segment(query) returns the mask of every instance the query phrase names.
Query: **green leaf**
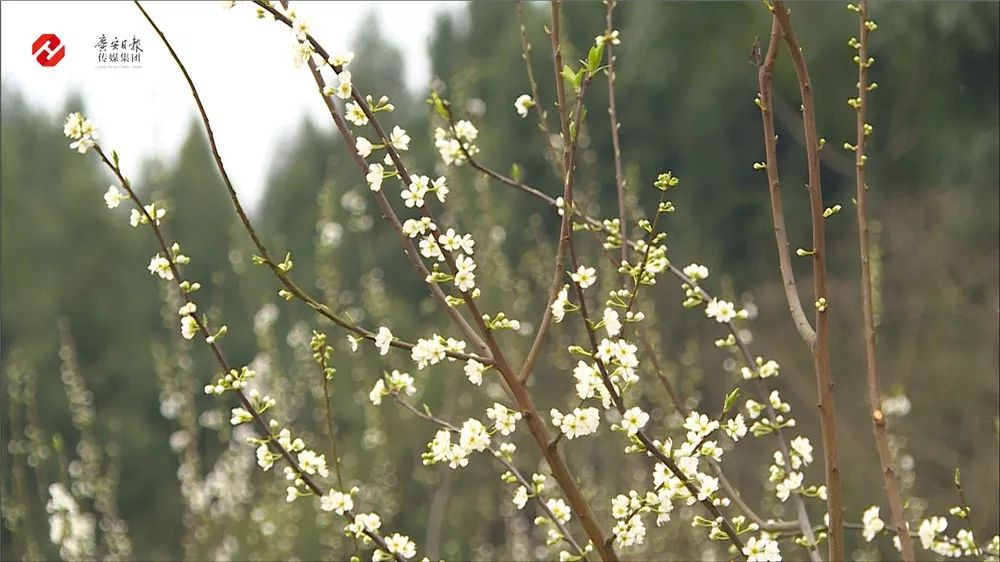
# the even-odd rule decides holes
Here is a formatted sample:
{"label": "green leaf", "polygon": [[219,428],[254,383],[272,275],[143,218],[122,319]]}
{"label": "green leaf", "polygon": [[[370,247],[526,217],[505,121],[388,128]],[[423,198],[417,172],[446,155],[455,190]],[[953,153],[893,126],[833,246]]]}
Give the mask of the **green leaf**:
{"label": "green leaf", "polygon": [[523,170],[521,166],[517,163],[513,163],[511,167],[511,173],[512,179],[516,182],[520,182],[523,176]]}
{"label": "green leaf", "polygon": [[450,120],[450,114],[448,110],[448,103],[439,96],[436,92],[432,92],[431,97],[426,101],[433,106],[435,111],[443,120]]}
{"label": "green leaf", "polygon": [[592,76],[599,70],[603,59],[604,43],[591,47],[588,55],[587,68],[589,75]]}
{"label": "green leaf", "polygon": [[722,413],[724,414],[730,410],[735,403],[740,394],[740,388],[736,388],[726,396],[724,402]]}
{"label": "green leaf", "polygon": [[564,65],[561,74],[565,80],[569,82],[574,88],[578,88],[578,83],[576,75],[568,65]]}

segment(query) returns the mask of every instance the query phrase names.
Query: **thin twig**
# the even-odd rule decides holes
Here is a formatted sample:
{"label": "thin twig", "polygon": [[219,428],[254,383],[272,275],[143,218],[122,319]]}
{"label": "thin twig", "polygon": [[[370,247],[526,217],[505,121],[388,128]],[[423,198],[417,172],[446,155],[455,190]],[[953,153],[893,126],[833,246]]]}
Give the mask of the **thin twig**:
{"label": "thin twig", "polygon": [[[623,415],[626,410],[623,398],[617,391],[604,361],[597,357],[598,345],[597,336],[589,315],[584,292],[579,283],[574,281],[573,285],[577,296],[580,315],[590,343],[590,352],[597,366],[603,383],[616,410]],[[678,478],[692,495],[697,498],[700,490],[687,476],[671,457],[666,455],[643,430],[639,429],[635,435],[644,446],[649,454],[648,458],[661,462]],[[721,520],[720,526],[736,548],[738,558],[743,559],[747,557],[742,553],[743,544],[728,518],[722,512],[709,497],[699,501],[712,516],[713,520]],[[575,271],[579,266],[574,242],[571,236],[569,243],[569,253],[572,267]]]}
{"label": "thin twig", "polygon": [[[390,394],[395,401],[420,418],[433,423],[453,433],[460,434],[460,429],[448,421],[418,409],[401,397],[397,391]],[[534,495],[530,497],[535,500],[536,504],[559,529],[564,539],[581,556],[585,555],[584,551],[565,526],[554,514],[540,495]],[[493,458],[515,477],[519,484],[530,490],[533,485],[527,480],[517,468],[500,454],[492,445],[488,445],[484,454],[488,451],[488,456]]]}
{"label": "thin twig", "polygon": [[[327,377],[328,367],[326,356],[321,352],[319,355],[320,374],[322,378],[322,385],[324,397],[325,417],[326,425],[325,427],[329,441],[334,464],[334,472],[337,480],[338,488],[343,491],[345,488],[342,474],[341,459],[338,450],[331,406],[331,400],[329,390],[329,378]],[[352,535],[352,540],[354,549],[356,555],[360,555],[360,548],[356,537]]]}
{"label": "thin twig", "polygon": [[[156,219],[151,215],[117,165],[108,158],[98,144],[92,147],[103,162],[113,173],[122,187],[150,226],[155,236],[160,249],[166,257],[174,281],[181,293],[186,304],[195,304],[189,293],[184,291],[181,285],[184,280],[178,265],[172,258],[172,254]],[[302,480],[305,485],[318,497],[325,495],[324,489],[308,474],[301,469],[296,458],[278,442],[270,430],[269,426],[241,389],[233,389],[241,404],[251,416],[253,423],[266,442],[269,448],[277,452]],[[225,373],[229,373],[232,369],[204,321],[196,315],[192,315],[200,333],[206,338],[206,342],[219,365]],[[384,539],[377,531],[366,529],[365,533],[383,550],[389,553],[389,549]],[[353,521],[355,515],[349,511],[345,511],[344,515],[349,521]],[[407,560],[399,554],[392,554],[395,559],[402,561]]]}
{"label": "thin twig", "polygon": [[[619,136],[620,123],[617,116],[615,79],[616,81],[614,46],[612,40],[606,39],[604,45],[607,53],[608,105],[616,185],[618,203],[619,229],[622,242],[621,247],[621,261],[626,262],[628,257],[627,230],[627,222],[625,206],[625,182],[621,156],[621,148]],[[605,37],[609,38],[614,29],[613,22],[613,12],[616,5],[616,0],[605,0],[606,8],[606,28]]]}
{"label": "thin twig", "polygon": [[856,204],[861,272],[862,309],[864,321],[864,334],[867,369],[867,394],[872,417],[872,427],[894,529],[899,538],[902,558],[909,562],[915,560],[913,545],[908,530],[902,498],[889,444],[886,417],[882,410],[880,385],[877,358],[870,260],[870,246],[867,213],[867,189],[865,168],[867,135],[866,128],[866,119],[868,88],[868,0],[861,0],[858,4],[859,36],[858,61],[858,105],[856,109]]}
{"label": "thin twig", "polygon": [[531,94],[538,120],[538,126],[544,136],[545,143],[551,159],[552,164],[558,173],[559,167],[559,152],[552,139],[552,134],[548,125],[547,113],[544,109],[544,105],[540,96],[537,83],[535,79],[530,54],[532,47],[528,39],[524,16],[524,0],[517,0],[516,10],[519,23],[522,51],[522,57],[524,61]]}
{"label": "thin twig", "polygon": [[[554,73],[558,102],[558,111],[561,125],[562,155],[563,200],[565,209],[573,209],[573,201],[575,169],[576,137],[571,136],[567,114],[564,79],[561,73],[560,9],[558,0],[553,0],[551,4],[552,8],[552,28],[550,32],[552,44]],[[572,234],[572,216],[564,211],[561,221],[559,236],[548,297],[536,335],[533,340],[519,375],[521,382],[526,384],[532,373],[552,320],[551,308],[558,294],[563,277],[563,265],[567,248]],[[590,81],[589,77],[581,87],[576,100],[577,116],[579,116],[584,94]],[[576,126],[581,126],[578,119]]]}
{"label": "thin twig", "polygon": [[[229,197],[240,220],[264,262],[283,286],[296,297],[325,318],[362,338],[374,341],[376,334],[332,312],[329,307],[308,294],[293,282],[287,272],[281,269],[278,262],[273,259],[254,228],[237,195],[220,155],[211,123],[200,96],[189,73],[163,32],[156,24],[137,0],[135,4],[160,38],[185,78],[196,104],[209,141],[209,145],[218,170],[228,192]],[[448,355],[453,358],[463,360],[474,359],[485,364],[492,364],[491,359],[475,355],[448,351]],[[415,344],[394,338],[390,346],[411,351]]]}

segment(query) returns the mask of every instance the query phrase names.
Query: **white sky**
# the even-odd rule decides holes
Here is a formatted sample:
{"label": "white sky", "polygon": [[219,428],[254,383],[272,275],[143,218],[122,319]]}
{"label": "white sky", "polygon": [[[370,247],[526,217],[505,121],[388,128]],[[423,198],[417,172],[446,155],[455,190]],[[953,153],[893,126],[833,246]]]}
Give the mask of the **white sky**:
{"label": "white sky", "polygon": [[[103,144],[118,149],[125,170],[135,176],[142,161],[150,157],[173,158],[197,110],[184,79],[156,34],[131,2],[3,2],[0,6],[0,54],[3,84],[16,86],[29,101],[52,113],[61,110],[69,93],[79,93],[85,101],[88,116],[97,123]],[[224,162],[241,196],[253,207],[261,195],[276,145],[288,139],[305,115],[326,127],[329,121],[307,68],[295,68],[292,62],[293,37],[283,24],[255,18],[255,7],[241,3],[227,11],[221,1],[201,2],[144,2],[144,6],[164,32],[190,72],[210,116]],[[404,51],[408,82],[414,90],[427,83],[429,72],[426,50],[435,14],[462,6],[455,3],[385,1],[381,2],[292,2],[299,15],[309,23],[311,32],[331,53],[353,48],[348,43],[368,13],[376,12],[384,34]],[[140,38],[143,51],[140,68],[99,68],[95,46],[100,35]],[[66,47],[66,56],[54,67],[41,67],[31,54],[31,45],[43,33],[56,33]],[[364,52],[357,52],[356,61],[363,64]]]}

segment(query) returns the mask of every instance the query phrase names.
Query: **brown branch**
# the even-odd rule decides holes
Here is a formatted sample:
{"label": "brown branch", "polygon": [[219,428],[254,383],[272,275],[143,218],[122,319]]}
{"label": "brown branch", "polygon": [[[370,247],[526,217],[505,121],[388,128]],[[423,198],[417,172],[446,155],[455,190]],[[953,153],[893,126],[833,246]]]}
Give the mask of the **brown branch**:
{"label": "brown branch", "polygon": [[[564,78],[561,74],[561,49],[559,0],[552,0],[552,28],[550,32],[552,42],[554,73],[557,88],[558,106],[561,126],[563,166],[563,200],[565,209],[573,209],[576,147],[581,124],[583,99],[591,79],[588,75],[577,94],[575,116],[576,136],[571,134],[566,106]],[[572,215],[568,212],[564,212],[561,220],[560,235],[553,267],[552,281],[550,286],[547,303],[537,332],[525,361],[521,368],[519,377],[522,383],[527,383],[531,375],[552,320],[551,308],[558,294],[564,273],[563,268],[566,252],[572,237]]]}
{"label": "brown branch", "polygon": [[777,21],[773,21],[768,49],[763,63],[759,68],[759,97],[763,126],[763,134],[766,157],[766,167],[772,211],[772,219],[779,260],[779,266],[786,298],[794,324],[801,337],[811,348],[814,344],[816,335],[802,307],[791,261],[780,190],[780,181],[778,170],[775,127],[773,122],[771,94],[773,71],[780,49],[778,42],[780,28]]}
{"label": "brown branch", "polygon": [[[619,136],[620,124],[617,117],[615,79],[616,81],[614,46],[609,38],[605,43],[605,48],[607,55],[608,97],[608,107],[617,193],[620,237],[622,241],[621,248],[621,261],[626,262],[628,257],[627,230],[627,223],[625,207],[625,182],[621,157],[621,148]],[[613,13],[617,0],[605,0],[606,8],[606,38],[613,32]]]}
{"label": "brown branch", "polygon": [[866,120],[868,89],[868,0],[860,0],[858,7],[859,33],[858,66],[858,104],[856,110],[856,205],[860,252],[862,305],[867,372],[867,396],[872,415],[872,427],[893,524],[900,543],[902,559],[911,562],[915,559],[912,541],[909,534],[898,478],[893,467],[894,463],[888,441],[888,430],[886,426],[886,418],[881,407],[881,394],[878,369],[870,261],[870,246],[867,213],[867,187],[865,175],[865,151],[867,139]]}
{"label": "brown branch", "polygon": [[816,339],[811,347],[816,375],[822,437],[826,472],[827,502],[829,517],[829,560],[844,560],[843,527],[843,505],[833,383],[831,372],[828,336],[828,316],[824,302],[827,296],[825,254],[825,220],[821,186],[819,150],[812,86],[802,49],[790,22],[789,12],[781,1],[776,1],[773,8],[775,19],[780,26],[798,79],[803,110],[803,120],[806,143],[809,184],[809,195],[813,237],[812,259],[814,292],[816,301]]}
{"label": "brown branch", "polygon": [[552,134],[548,125],[547,113],[543,108],[544,106],[540,97],[530,58],[530,54],[532,47],[528,39],[524,19],[524,0],[517,0],[517,10],[522,48],[522,57],[526,66],[526,71],[532,98],[538,119],[538,126],[545,138],[545,143],[551,158],[552,165],[558,170],[559,165],[558,150],[552,140]]}
{"label": "brown branch", "polygon": [[[553,48],[554,72],[558,96],[558,109],[561,125],[563,194],[564,208],[572,209],[574,169],[576,138],[570,138],[566,108],[563,77],[560,73],[561,61],[561,39],[559,33],[560,21],[558,0],[552,0],[552,28],[550,32]],[[570,240],[572,219],[569,213],[564,212],[561,220],[560,234],[555,257],[551,282],[546,305],[539,323],[539,328],[520,371],[519,378],[522,384],[526,384],[532,374],[534,365],[539,355],[552,320],[551,308],[560,289],[567,246]],[[588,78],[582,87],[577,98],[577,114],[579,117],[584,92],[591,79]]]}

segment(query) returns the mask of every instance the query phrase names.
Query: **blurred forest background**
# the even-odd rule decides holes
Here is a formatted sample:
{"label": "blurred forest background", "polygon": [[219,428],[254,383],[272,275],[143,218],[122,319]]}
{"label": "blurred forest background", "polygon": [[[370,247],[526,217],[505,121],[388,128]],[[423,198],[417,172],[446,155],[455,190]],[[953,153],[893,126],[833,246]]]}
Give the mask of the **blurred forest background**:
{"label": "blurred forest background", "polygon": [[[200,392],[216,371],[203,345],[180,340],[174,298],[144,268],[155,247],[147,232],[130,229],[123,210],[108,212],[100,198],[111,178],[95,161],[67,150],[59,116],[38,112],[19,91],[3,88],[2,201],[3,559],[54,558],[45,509],[50,482],[64,481],[101,522],[97,554],[143,559],[211,558],[310,559],[351,554],[336,519],[304,500],[288,506],[280,473],[258,471],[251,448],[228,425],[230,403]],[[1000,525],[998,439],[1000,143],[1000,6],[996,3],[875,3],[874,76],[879,85],[868,114],[875,127],[869,164],[877,279],[880,357],[885,395],[896,398],[892,425],[912,521],[956,504],[952,473],[961,467],[977,535],[988,540]],[[553,557],[532,525],[533,507],[517,513],[494,463],[476,456],[464,471],[422,466],[420,454],[436,429],[390,403],[375,408],[366,396],[382,369],[413,369],[406,353],[380,357],[370,344],[350,354],[342,330],[323,322],[299,302],[284,302],[271,272],[251,265],[252,248],[234,216],[199,123],[194,121],[180,154],[164,154],[130,175],[147,198],[168,202],[167,228],[193,259],[189,277],[201,281],[209,315],[231,327],[223,345],[235,364],[254,364],[262,386],[280,399],[276,416],[326,454],[320,373],[307,352],[311,329],[326,331],[335,343],[334,417],[346,478],[363,488],[361,503],[416,540],[423,554],[447,559]],[[770,18],[757,2],[741,3],[625,3],[617,9],[619,114],[632,220],[653,214],[651,180],[668,168],[683,179],[667,226],[669,255],[677,266],[696,261],[710,267],[712,290],[755,307],[753,349],[783,365],[779,388],[800,422],[796,430],[819,443],[812,364],[788,317],[778,275],[765,177],[750,165],[763,158],[756,75],[748,59],[755,36],[766,42]],[[454,336],[388,231],[332,126],[304,123],[275,158],[266,194],[253,217],[273,255],[293,252],[295,280],[366,326],[390,325],[397,336],[412,340],[436,330]],[[813,74],[820,134],[830,142],[822,154],[824,197],[846,211],[828,220],[832,345],[848,521],[884,498],[864,391],[852,158],[838,147],[854,135],[855,68],[847,42],[857,23],[840,2],[795,5],[794,20]],[[511,104],[527,90],[515,4],[479,2],[438,19],[430,48],[434,88],[480,128],[481,162],[505,172],[516,162],[527,180],[555,196],[562,191],[533,116],[522,121]],[[475,235],[485,309],[506,311],[523,322],[523,333],[503,336],[522,359],[545,301],[559,218],[543,204],[464,168],[449,170],[451,218]],[[734,379],[734,363],[711,343],[723,333],[700,313],[681,309],[681,288],[666,279],[646,293],[658,356],[689,406],[717,404]],[[368,92],[389,95],[398,109],[390,116],[414,136],[409,158],[427,174],[436,169],[432,130],[441,123],[425,103],[429,89],[400,83],[400,54],[372,20],[356,32],[354,82]],[[776,84],[780,159],[791,245],[809,246],[809,235],[798,91],[786,53],[779,62]],[[588,95],[578,190],[590,214],[606,218],[617,214],[603,77]],[[466,384],[459,363],[445,363],[419,373],[416,401],[451,419],[481,413],[502,391]],[[606,499],[649,475],[641,462],[612,463],[599,447],[620,448],[620,438],[604,431],[587,446],[565,448],[590,494]],[[763,440],[726,456],[728,473],[751,504],[776,517],[790,515],[762,485],[771,453]],[[636,556],[719,557],[676,515],[665,532],[654,532]],[[571,356],[554,352],[544,359],[533,391],[541,411],[569,405]],[[553,99],[546,7],[529,4],[524,12],[543,103]],[[595,2],[564,6],[571,61],[604,29],[604,6]],[[660,429],[680,427],[680,419],[644,359],[642,400]],[[887,540],[870,544],[849,533],[847,550],[858,559],[895,556]],[[519,440],[518,465],[527,472],[540,468],[534,444]],[[550,351],[580,338],[578,325],[559,324]],[[586,260],[611,274],[590,236],[581,238]],[[800,260],[800,287],[811,287],[808,263]],[[819,459],[806,478],[822,480]],[[609,505],[594,505],[607,526]]]}

